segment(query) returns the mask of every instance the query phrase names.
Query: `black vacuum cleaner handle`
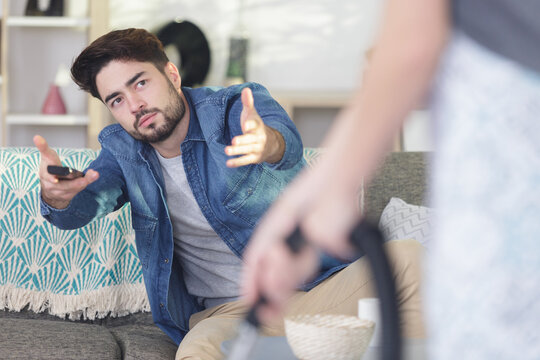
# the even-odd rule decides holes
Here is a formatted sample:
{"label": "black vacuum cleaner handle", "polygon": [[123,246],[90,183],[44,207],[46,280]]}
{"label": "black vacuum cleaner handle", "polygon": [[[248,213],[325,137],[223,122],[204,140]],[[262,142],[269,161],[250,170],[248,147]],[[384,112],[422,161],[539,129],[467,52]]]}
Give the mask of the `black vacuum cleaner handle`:
{"label": "black vacuum cleaner handle", "polygon": [[352,231],[350,239],[354,246],[359,250],[365,252],[371,266],[376,285],[378,296],[380,300],[380,310],[382,326],[382,344],[381,359],[386,360],[401,360],[401,337],[399,315],[395,284],[392,272],[385,251],[383,247],[384,239],[382,234],[377,226],[365,220],[357,225]]}
{"label": "black vacuum cleaner handle", "polygon": [[[371,268],[375,279],[378,296],[380,300],[380,308],[382,331],[382,340],[381,359],[386,360],[401,360],[401,337],[399,315],[394,278],[385,251],[383,247],[384,239],[382,234],[378,227],[366,220],[362,220],[352,231],[350,237],[350,241],[358,251],[363,251],[370,262]],[[286,242],[290,249],[294,254],[298,254],[306,243],[298,227],[287,237]],[[260,301],[264,302],[264,298]]]}

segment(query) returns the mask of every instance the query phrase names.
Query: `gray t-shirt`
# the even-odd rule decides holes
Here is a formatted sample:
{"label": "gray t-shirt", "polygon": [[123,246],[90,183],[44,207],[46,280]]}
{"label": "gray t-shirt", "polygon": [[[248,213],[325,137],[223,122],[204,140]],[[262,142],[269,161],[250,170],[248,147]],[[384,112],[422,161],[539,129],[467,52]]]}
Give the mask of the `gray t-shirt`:
{"label": "gray t-shirt", "polygon": [[453,21],[456,27],[473,39],[487,48],[538,72],[540,72],[540,18],[540,0],[456,0],[452,1],[453,9]]}
{"label": "gray t-shirt", "polygon": [[236,256],[210,226],[200,209],[187,180],[181,156],[168,159],[163,157],[156,151],[158,157],[162,167],[166,190],[166,197],[173,228],[174,246],[175,257],[180,260],[187,289],[190,294],[197,297],[200,304],[207,308],[238,299],[239,295],[239,282],[242,265],[242,260]]}

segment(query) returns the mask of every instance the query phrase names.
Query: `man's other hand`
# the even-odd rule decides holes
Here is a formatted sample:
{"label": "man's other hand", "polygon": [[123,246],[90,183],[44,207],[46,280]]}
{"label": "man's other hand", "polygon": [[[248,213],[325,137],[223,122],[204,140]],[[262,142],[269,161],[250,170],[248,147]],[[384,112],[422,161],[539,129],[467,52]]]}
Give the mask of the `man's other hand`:
{"label": "man's other hand", "polygon": [[61,180],[56,176],[48,173],[47,168],[48,165],[53,165],[62,166],[61,161],[56,151],[49,147],[46,141],[42,136],[36,135],[33,139],[35,145],[39,151],[41,156],[39,174],[41,189],[41,195],[44,201],[51,206],[57,209],[63,209],[67,207],[73,197],[93,182],[99,178],[99,173],[91,169],[87,171],[86,176],[71,180]]}

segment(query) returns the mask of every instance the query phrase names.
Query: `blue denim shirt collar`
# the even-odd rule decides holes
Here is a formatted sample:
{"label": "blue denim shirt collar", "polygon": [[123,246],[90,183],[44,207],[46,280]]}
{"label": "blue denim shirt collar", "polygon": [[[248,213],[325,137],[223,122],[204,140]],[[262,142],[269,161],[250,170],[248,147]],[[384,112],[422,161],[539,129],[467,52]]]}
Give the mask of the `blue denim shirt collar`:
{"label": "blue denim shirt collar", "polygon": [[182,92],[186,98],[186,101],[190,111],[190,117],[189,122],[188,131],[185,138],[183,142],[194,141],[205,141],[199,120],[196,110],[192,104],[191,88],[182,87]]}

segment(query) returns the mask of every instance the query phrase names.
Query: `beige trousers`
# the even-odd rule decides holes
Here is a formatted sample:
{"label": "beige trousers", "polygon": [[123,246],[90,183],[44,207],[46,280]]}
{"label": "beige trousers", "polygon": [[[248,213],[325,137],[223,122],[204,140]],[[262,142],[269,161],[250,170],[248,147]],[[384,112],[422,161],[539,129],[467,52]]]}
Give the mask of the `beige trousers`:
{"label": "beige trousers", "polygon": [[[366,257],[362,257],[344,269],[330,277],[308,292],[298,292],[292,296],[288,303],[286,315],[307,314],[340,314],[357,316],[358,299],[369,297],[376,297],[374,281]],[[416,240],[400,240],[386,243],[385,247],[394,272],[403,331],[404,337],[415,338],[425,337],[420,290],[423,248]],[[247,311],[246,306],[240,301],[234,301],[211,308],[192,315],[190,319],[190,330],[181,343],[176,354],[176,359],[222,359],[223,355],[220,348],[222,342],[235,337],[238,323],[243,319]],[[270,336],[284,336],[284,323],[282,318],[278,324],[271,326],[266,326],[261,329],[264,334]]]}

